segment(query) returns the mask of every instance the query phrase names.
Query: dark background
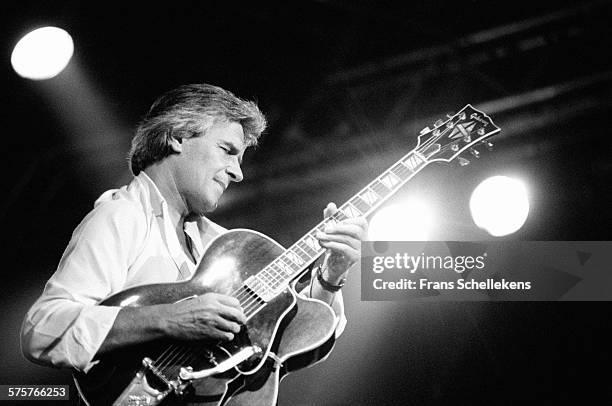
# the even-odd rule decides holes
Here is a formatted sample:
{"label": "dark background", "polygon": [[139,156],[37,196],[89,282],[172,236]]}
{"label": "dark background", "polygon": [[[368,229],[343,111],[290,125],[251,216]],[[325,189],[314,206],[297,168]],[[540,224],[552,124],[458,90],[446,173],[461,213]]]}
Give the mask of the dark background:
{"label": "dark background", "polygon": [[[220,85],[243,97],[256,98],[271,123],[259,147],[246,156],[244,183],[229,189],[213,219],[227,227],[254,228],[288,246],[318,222],[328,200],[341,203],[414,146],[419,129],[470,102],[490,114],[502,130],[494,150],[468,166],[430,165],[396,196],[424,195],[436,209],[438,225],[431,238],[443,240],[489,240],[469,219],[468,200],[472,188],[488,176],[499,174],[521,177],[527,185],[532,209],[521,231],[504,238],[526,240],[611,240],[612,175],[610,131],[612,76],[611,2],[542,1],[525,3],[490,1],[440,2],[320,1],[263,4],[183,1],[162,5],[97,2],[11,2],[3,4],[2,78],[4,91],[1,217],[4,231],[0,342],[0,384],[68,383],[70,373],[31,365],[19,354],[18,331],[22,318],[54,270],[72,231],[102,192],[130,181],[125,158],[134,126],[158,94],[184,83],[205,82]],[[598,405],[612,401],[612,387],[609,380],[611,307],[607,302],[485,303],[406,303],[360,302],[359,275],[352,275],[344,291],[349,326],[326,363],[291,375],[281,387],[280,405],[459,404],[575,403],[595,395]],[[16,41],[30,29],[49,24],[65,28],[75,40],[75,54],[66,71],[50,81],[32,82],[19,77],[10,69],[10,54]]]}

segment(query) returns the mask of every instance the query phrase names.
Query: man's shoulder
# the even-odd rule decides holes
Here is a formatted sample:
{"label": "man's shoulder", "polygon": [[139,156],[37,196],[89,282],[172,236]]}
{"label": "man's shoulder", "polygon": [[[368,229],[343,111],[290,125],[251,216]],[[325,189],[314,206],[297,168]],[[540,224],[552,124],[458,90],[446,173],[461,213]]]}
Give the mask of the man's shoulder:
{"label": "man's shoulder", "polygon": [[118,198],[110,200],[96,203],[96,204],[90,213],[98,213],[102,215],[129,216],[127,217],[137,216],[135,217],[145,216],[145,208],[138,202],[123,198]]}
{"label": "man's shoulder", "polygon": [[132,199],[127,195],[112,190],[104,193],[96,201],[93,208],[85,217],[81,223],[81,227],[91,225],[94,227],[101,227],[105,225],[110,225],[123,228],[139,227],[144,225],[148,222],[145,208],[139,201]]}
{"label": "man's shoulder", "polygon": [[148,189],[139,178],[134,178],[129,184],[117,189],[111,189],[101,194],[95,202],[92,212],[100,213],[102,215],[128,215],[136,216],[143,215],[146,217],[147,213],[152,211]]}

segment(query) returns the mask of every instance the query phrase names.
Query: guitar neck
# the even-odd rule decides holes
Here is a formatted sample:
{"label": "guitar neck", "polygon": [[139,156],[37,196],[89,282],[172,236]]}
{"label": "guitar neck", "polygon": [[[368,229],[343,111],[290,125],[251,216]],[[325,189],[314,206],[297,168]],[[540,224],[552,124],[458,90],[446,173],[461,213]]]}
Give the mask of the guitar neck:
{"label": "guitar neck", "polygon": [[426,128],[421,131],[417,147],[404,156],[341,206],[335,214],[323,220],[250,280],[245,281],[246,287],[266,301],[270,300],[284,289],[290,282],[304,271],[309,265],[323,254],[325,250],[318,243],[316,232],[325,230],[326,226],[350,218],[369,215],[393,195],[408,181],[430,163],[435,161],[450,162],[459,156],[459,154],[500,131],[487,115],[468,104],[460,111],[444,122],[436,122],[433,129]]}
{"label": "guitar neck", "polygon": [[324,253],[325,249],[319,245],[316,235],[317,231],[324,231],[327,225],[334,224],[348,218],[368,216],[399,190],[406,183],[426,166],[430,163],[418,146],[400,159],[388,169],[362,189],[345,203],[339,207],[337,212],[319,223],[259,273],[254,281],[247,282],[248,287],[265,300],[273,297],[285,288],[289,282],[302,273],[307,267]]}

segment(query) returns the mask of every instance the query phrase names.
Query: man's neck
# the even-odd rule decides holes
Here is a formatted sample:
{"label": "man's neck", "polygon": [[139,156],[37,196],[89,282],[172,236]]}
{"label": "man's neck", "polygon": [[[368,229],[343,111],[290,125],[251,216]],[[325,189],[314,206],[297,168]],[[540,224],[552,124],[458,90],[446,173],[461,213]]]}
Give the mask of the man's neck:
{"label": "man's neck", "polygon": [[165,165],[153,164],[144,171],[155,184],[165,201],[166,201],[171,221],[178,234],[183,232],[184,222],[189,219],[189,212],[185,203],[177,188],[172,175]]}

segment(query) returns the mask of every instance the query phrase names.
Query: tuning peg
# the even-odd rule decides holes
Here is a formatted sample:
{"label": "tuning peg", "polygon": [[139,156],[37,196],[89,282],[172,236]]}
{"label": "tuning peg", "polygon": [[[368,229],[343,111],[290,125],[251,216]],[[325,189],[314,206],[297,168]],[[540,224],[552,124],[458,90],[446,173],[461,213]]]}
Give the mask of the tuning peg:
{"label": "tuning peg", "polygon": [[458,147],[457,143],[452,143],[450,147],[453,152],[457,152],[459,149],[459,145]]}
{"label": "tuning peg", "polygon": [[466,118],[466,114],[465,112],[461,112],[459,115],[459,119],[461,120],[465,120]]}
{"label": "tuning peg", "polygon": [[493,148],[494,144],[492,142],[485,140],[481,142],[483,143],[481,144],[484,144],[486,148],[490,151],[494,149]]}
{"label": "tuning peg", "polygon": [[469,164],[470,162],[469,160],[462,157],[459,157],[458,160],[460,166],[465,166]]}
{"label": "tuning peg", "polygon": [[480,127],[477,131],[477,134],[481,136],[485,134],[485,129],[481,127],[481,129]]}
{"label": "tuning peg", "polygon": [[424,128],[420,131],[420,135],[422,135],[430,131],[431,131],[431,130],[428,126]]}
{"label": "tuning peg", "polygon": [[462,138],[464,142],[468,143],[471,142],[471,137],[468,131]]}
{"label": "tuning peg", "polygon": [[469,150],[472,155],[476,158],[480,158],[480,152],[474,148],[470,148]]}

